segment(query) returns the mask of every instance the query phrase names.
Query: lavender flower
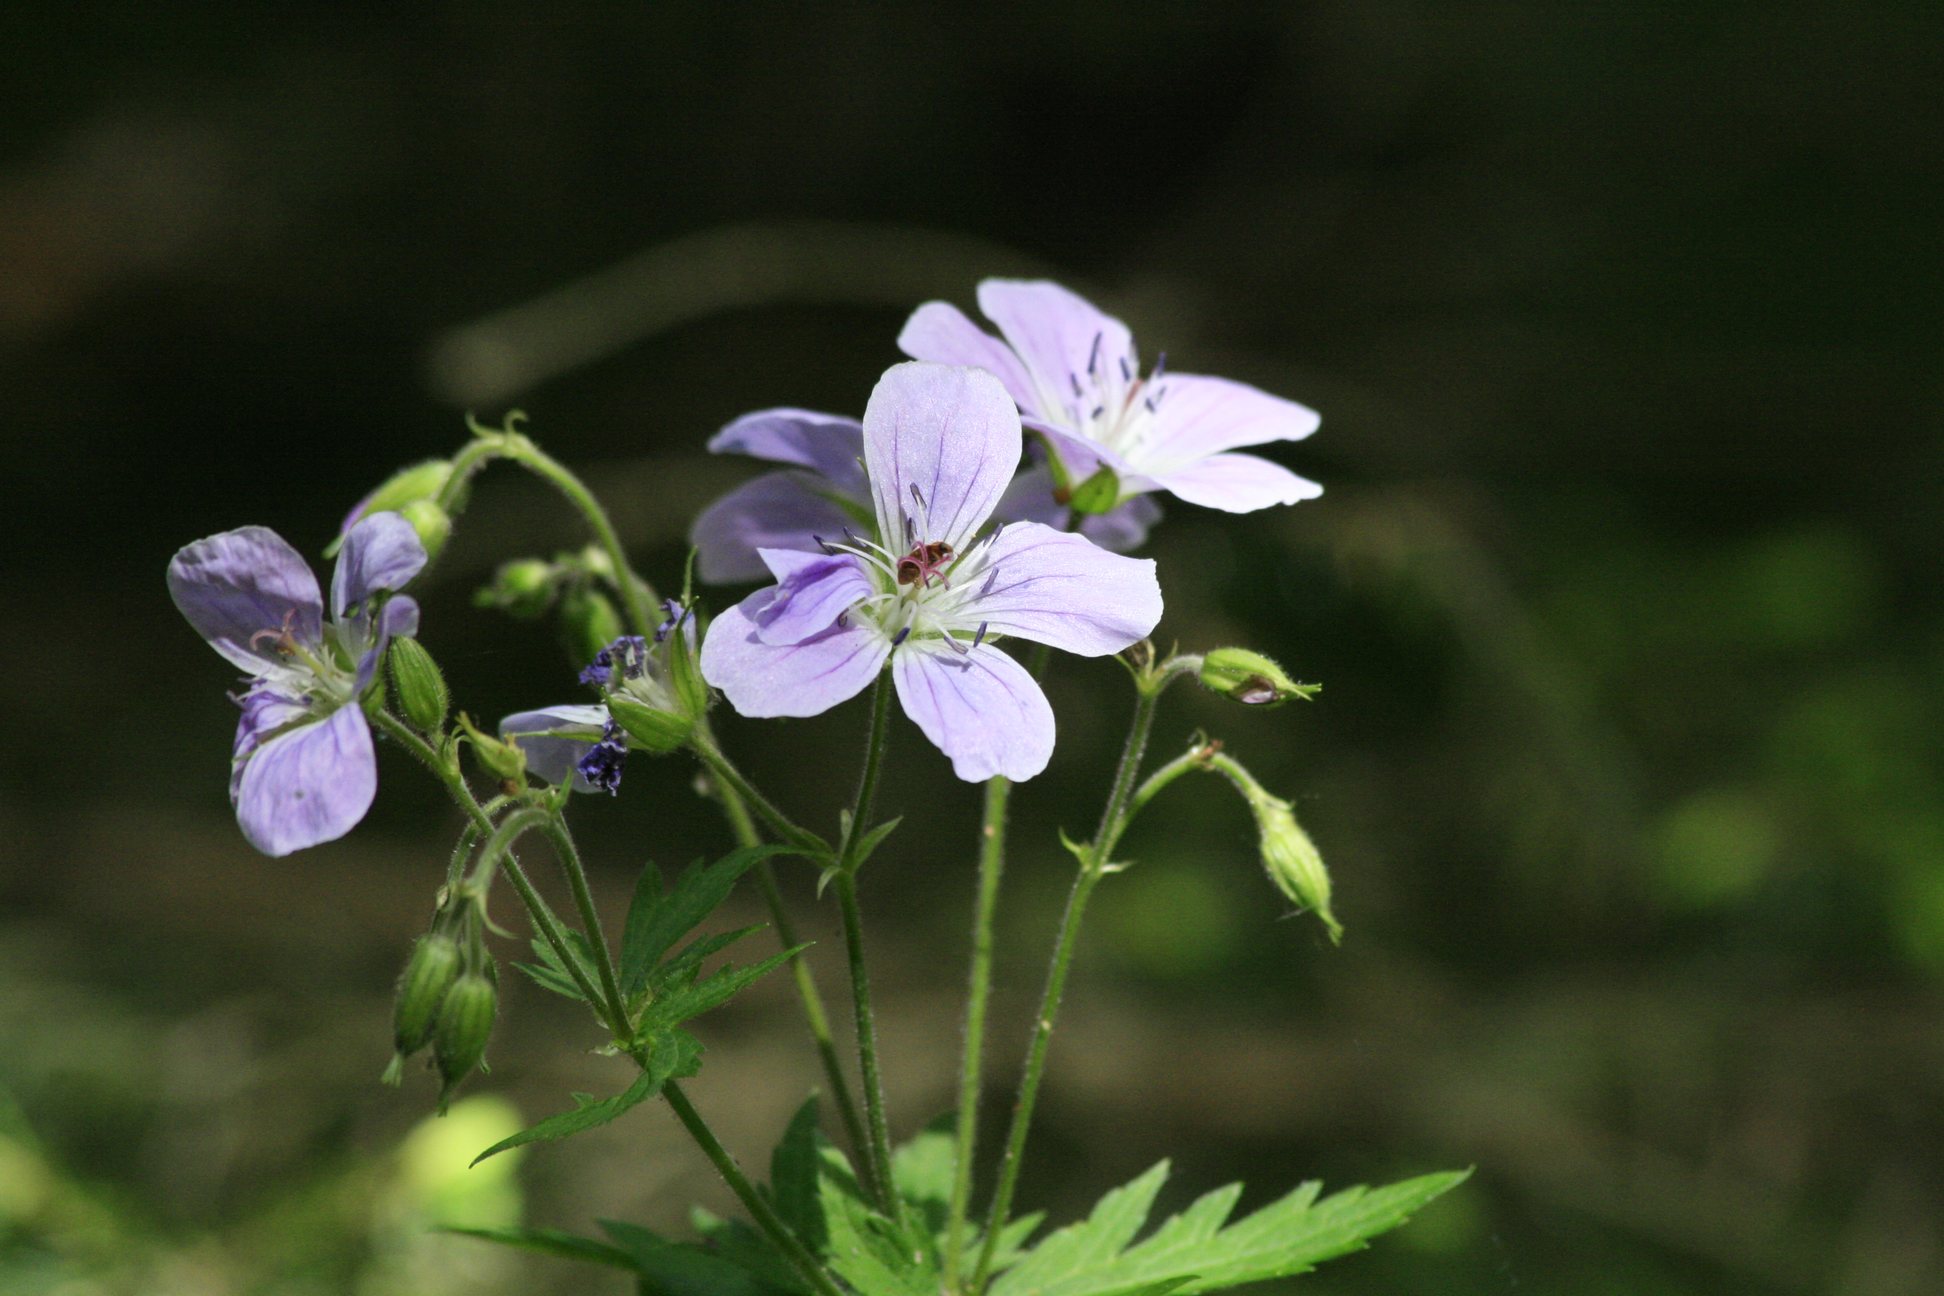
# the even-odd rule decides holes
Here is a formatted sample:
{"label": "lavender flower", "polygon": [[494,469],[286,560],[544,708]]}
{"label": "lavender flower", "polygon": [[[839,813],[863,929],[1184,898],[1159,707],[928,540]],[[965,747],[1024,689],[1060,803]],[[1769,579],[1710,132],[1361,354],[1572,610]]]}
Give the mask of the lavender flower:
{"label": "lavender flower", "polygon": [[276,533],[264,527],[245,527],[197,541],[177,552],[167,570],[170,593],[184,616],[220,655],[249,673],[249,684],[235,699],[242,712],[234,744],[230,793],[243,834],[255,848],[274,857],[336,839],[360,822],[376,795],[376,760],[369,724],[359,703],[392,636],[416,634],[419,608],[409,596],[378,597],[403,587],[427,563],[426,553],[412,526],[394,512],[367,516],[346,534],[332,581],[330,623],[325,623],[319,585],[304,559]]}
{"label": "lavender flower", "polygon": [[1234,453],[1235,448],[1307,437],[1320,424],[1315,411],[1227,379],[1165,372],[1165,354],[1144,377],[1126,325],[1051,281],[989,280],[978,287],[979,309],[997,325],[1004,340],[989,335],[948,302],[930,302],[915,310],[897,340],[902,351],[919,360],[979,366],[995,375],[1015,400],[1028,428],[1045,436],[1069,485],[1076,486],[1105,466],[1117,476],[1120,502],[1147,491],[1166,491],[1187,502],[1237,513],[1317,497],[1322,488],[1259,456]]}
{"label": "lavender flower", "polygon": [[996,378],[973,369],[907,362],[887,371],[872,394],[861,428],[863,458],[875,525],[874,539],[841,530],[816,553],[764,546],[759,554],[777,581],[715,618],[702,645],[701,672],[744,716],[813,716],[863,691],[889,663],[900,703],[963,779],[1031,778],[1048,763],[1056,731],[1051,710],[1036,681],[994,642],[1010,634],[1090,657],[1114,653],[1145,637],[1160,618],[1161,598],[1152,562],[1111,555],[1082,536],[1031,522],[1009,523],[980,538],[978,532],[997,507],[1020,457],[1021,428],[1011,400]]}
{"label": "lavender flower", "polygon": [[[819,537],[840,536],[845,528],[870,527],[873,507],[862,464],[864,431],[857,419],[781,407],[744,415],[722,429],[707,444],[712,453],[745,455],[789,466],[752,479],[707,507],[691,527],[699,577],[710,584],[765,580],[771,574],[758,553],[762,548],[820,550]],[[1052,476],[1042,465],[1015,476],[993,512],[1003,521],[1035,521],[1066,530],[1072,510],[1055,499]],[[1161,511],[1145,497],[1137,497],[1106,514],[1083,516],[1077,529],[1097,544],[1119,553],[1139,547]]]}

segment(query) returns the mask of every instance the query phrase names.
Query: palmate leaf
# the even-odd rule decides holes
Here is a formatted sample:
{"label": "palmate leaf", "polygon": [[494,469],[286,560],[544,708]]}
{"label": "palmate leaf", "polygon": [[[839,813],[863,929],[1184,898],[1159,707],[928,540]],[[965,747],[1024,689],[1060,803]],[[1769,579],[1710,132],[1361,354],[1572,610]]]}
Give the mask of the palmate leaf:
{"label": "palmate leaf", "polygon": [[724,966],[705,979],[693,984],[664,988],[643,1012],[637,1024],[637,1031],[642,1035],[656,1034],[719,1006],[808,946],[800,945],[779,952],[747,967]]}
{"label": "palmate leaf", "polygon": [[1323,1261],[1362,1248],[1370,1238],[1404,1222],[1413,1211],[1461,1182],[1470,1172],[1435,1173],[1379,1189],[1350,1188],[1318,1201],[1320,1185],[1311,1182],[1224,1228],[1242,1190],[1239,1184],[1213,1190],[1133,1246],[1168,1171],[1164,1161],[1136,1180],[1104,1197],[1086,1221],[1055,1231],[999,1276],[990,1289],[992,1296],[1188,1296],[1306,1272]]}
{"label": "palmate leaf", "polygon": [[472,1165],[509,1149],[531,1143],[564,1138],[608,1123],[657,1093],[667,1079],[694,1073],[700,1054],[700,1045],[685,1032],[671,1031],[657,1038],[646,1054],[647,1063],[638,1079],[620,1095],[600,1101],[587,1094],[574,1094],[576,1108],[554,1115],[486,1149],[475,1158]]}
{"label": "palmate leaf", "polygon": [[778,1296],[801,1291],[800,1285],[780,1287],[764,1280],[729,1259],[694,1244],[671,1242],[643,1227],[616,1221],[602,1220],[599,1225],[628,1256],[640,1278],[642,1296]]}
{"label": "palmate leaf", "polygon": [[673,888],[664,894],[659,871],[651,864],[644,870],[625,921],[620,960],[620,977],[624,993],[632,995],[646,987],[656,966],[681,937],[705,919],[728,895],[739,878],[760,860],[790,851],[789,847],[771,844],[740,848],[710,864],[694,863],[677,878]]}
{"label": "palmate leaf", "polygon": [[502,1227],[447,1226],[440,1231],[481,1239],[523,1250],[630,1270],[636,1270],[636,1263],[630,1252],[597,1240],[557,1230]]}

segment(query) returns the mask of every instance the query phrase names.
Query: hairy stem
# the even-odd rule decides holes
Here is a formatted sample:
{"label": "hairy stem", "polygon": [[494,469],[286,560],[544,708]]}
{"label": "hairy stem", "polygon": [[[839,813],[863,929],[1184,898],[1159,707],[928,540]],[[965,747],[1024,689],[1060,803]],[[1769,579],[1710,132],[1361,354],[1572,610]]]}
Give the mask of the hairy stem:
{"label": "hairy stem", "polygon": [[624,1024],[623,1041],[633,1034],[608,942],[602,928],[582,860],[563,815],[553,808],[543,828],[553,846],[568,880],[590,944],[593,950],[609,1018]]}

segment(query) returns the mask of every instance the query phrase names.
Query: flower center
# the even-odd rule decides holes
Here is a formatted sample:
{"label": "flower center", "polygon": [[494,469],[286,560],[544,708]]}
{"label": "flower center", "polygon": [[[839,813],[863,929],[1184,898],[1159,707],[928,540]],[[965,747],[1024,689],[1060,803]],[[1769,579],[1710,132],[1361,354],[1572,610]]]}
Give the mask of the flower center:
{"label": "flower center", "polygon": [[1140,376],[1133,354],[1110,358],[1102,355],[1103,335],[1096,334],[1085,373],[1068,372],[1068,391],[1045,403],[1049,413],[1065,413],[1064,423],[1081,436],[1115,451],[1123,458],[1135,458],[1154,436],[1157,410],[1168,389],[1163,381],[1167,356],[1163,351],[1151,372]]}

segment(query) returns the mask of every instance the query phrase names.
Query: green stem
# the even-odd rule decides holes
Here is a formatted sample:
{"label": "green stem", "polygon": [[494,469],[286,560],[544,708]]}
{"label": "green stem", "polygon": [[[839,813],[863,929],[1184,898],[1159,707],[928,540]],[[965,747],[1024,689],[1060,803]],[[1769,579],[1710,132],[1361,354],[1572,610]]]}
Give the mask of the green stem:
{"label": "green stem", "polygon": [[[854,1154],[864,1157],[868,1147],[863,1122],[852,1094],[830,1026],[828,1013],[807,958],[800,952],[790,959],[790,968],[807,1027],[811,1033],[832,1097]],[[791,949],[801,944],[786,905],[771,862],[768,858],[758,861],[754,871],[782,949]],[[749,811],[746,799],[729,783],[718,776],[715,787],[731,830],[740,846],[760,845],[761,835]],[[696,724],[697,741],[720,755],[705,715]]]}
{"label": "green stem", "polygon": [[1049,1049],[1087,902],[1101,879],[1110,871],[1112,852],[1126,826],[1129,805],[1166,678],[1159,687],[1141,689],[1112,787],[1094,839],[1087,849],[1065,907],[1038,1014],[1035,1019],[986,1228],[970,1290],[982,1291],[990,1273],[1000,1233],[1008,1220]]}
{"label": "green stem", "polygon": [[380,709],[370,714],[372,722],[422,764],[442,782],[455,802],[481,833],[490,834],[494,828],[493,820],[474,796],[454,761],[448,761],[412,729],[387,711]]}
{"label": "green stem", "polygon": [[[601,980],[608,1017],[626,1025],[629,1021],[625,1000],[621,992],[609,945],[601,925],[582,860],[564,817],[557,809],[551,809],[544,828],[566,874],[590,944],[595,954],[596,968]],[[624,1041],[633,1034],[630,1026],[622,1036]]]}
{"label": "green stem", "polygon": [[1130,824],[1153,798],[1186,773],[1211,767],[1211,762],[1217,759],[1217,746],[1212,743],[1199,743],[1188,751],[1156,769],[1139,787],[1130,798],[1125,814],[1125,821]]}
{"label": "green stem", "polygon": [[840,849],[834,879],[841,912],[852,987],[860,1071],[868,1130],[868,1161],[874,1188],[886,1212],[902,1224],[904,1212],[891,1178],[892,1153],[867,968],[864,957],[861,913],[857,901],[855,879],[857,846],[868,828],[885,745],[891,690],[881,675],[873,689],[873,716],[859,788]]}
{"label": "green stem", "polygon": [[716,779],[725,795],[724,808],[740,838],[743,832],[735,821],[740,817],[746,819],[750,809],[784,842],[818,856],[827,856],[828,848],[821,838],[796,824],[763,795],[732,763],[714,742],[712,736],[698,729],[690,741],[690,748]]}
{"label": "green stem", "polygon": [[981,1091],[984,1035],[990,995],[994,924],[1004,859],[1007,810],[1012,782],[999,775],[986,783],[968,995],[956,1122],[956,1156],[954,1181],[950,1201],[944,1251],[944,1278],[948,1291],[956,1287],[973,1180],[978,1100]]}
{"label": "green stem", "polygon": [[663,1083],[662,1094],[679,1120],[701,1148],[759,1227],[779,1249],[802,1278],[821,1296],[845,1296],[829,1273],[763,1197],[694,1107],[677,1081],[671,1078]]}

